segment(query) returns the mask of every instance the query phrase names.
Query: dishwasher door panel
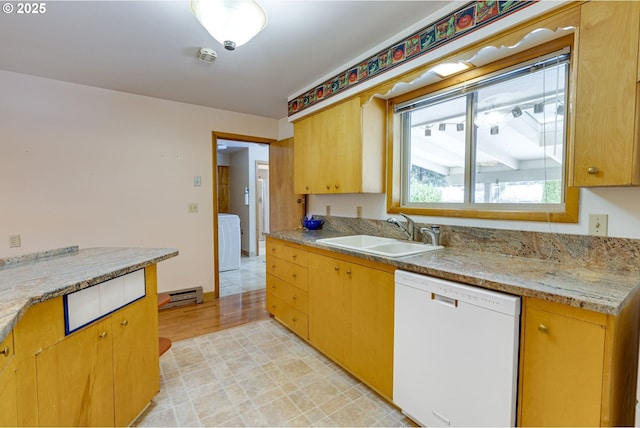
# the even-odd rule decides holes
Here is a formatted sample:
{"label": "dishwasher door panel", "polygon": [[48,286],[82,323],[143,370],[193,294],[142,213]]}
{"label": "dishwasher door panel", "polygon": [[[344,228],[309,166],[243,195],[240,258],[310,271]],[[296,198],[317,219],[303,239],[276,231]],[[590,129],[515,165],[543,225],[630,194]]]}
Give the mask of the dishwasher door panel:
{"label": "dishwasher door panel", "polygon": [[[450,283],[444,285],[453,289],[443,294],[434,293],[433,284],[403,284],[396,279],[396,289],[394,375],[394,402],[411,418],[424,426],[511,426],[515,425],[517,384],[517,355],[519,331],[519,317],[490,309],[464,300],[468,296],[460,284]],[[437,288],[443,288],[443,281],[438,280]],[[518,299],[512,296],[503,295],[508,299]],[[497,298],[503,298],[501,294],[495,293]],[[425,282],[431,278],[424,276]]]}

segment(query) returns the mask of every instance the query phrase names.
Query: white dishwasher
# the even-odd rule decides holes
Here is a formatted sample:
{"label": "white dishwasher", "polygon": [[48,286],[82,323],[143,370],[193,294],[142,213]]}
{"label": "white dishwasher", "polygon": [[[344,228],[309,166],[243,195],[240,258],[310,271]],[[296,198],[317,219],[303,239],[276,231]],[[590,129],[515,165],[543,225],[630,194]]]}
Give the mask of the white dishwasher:
{"label": "white dishwasher", "polygon": [[405,415],[424,426],[515,426],[520,312],[520,297],[399,270],[395,274],[394,379],[393,399]]}

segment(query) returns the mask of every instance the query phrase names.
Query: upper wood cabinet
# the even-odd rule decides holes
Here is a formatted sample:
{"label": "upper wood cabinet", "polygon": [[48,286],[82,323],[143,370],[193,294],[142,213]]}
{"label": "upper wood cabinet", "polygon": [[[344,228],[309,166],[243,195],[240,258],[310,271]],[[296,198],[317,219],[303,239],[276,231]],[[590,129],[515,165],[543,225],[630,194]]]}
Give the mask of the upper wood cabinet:
{"label": "upper wood cabinet", "polygon": [[627,1],[605,2],[592,1],[581,6],[580,24],[577,36],[577,66],[575,100],[575,129],[572,165],[573,170],[568,183],[574,186],[617,186],[640,185],[640,151],[639,147],[640,103],[638,57],[639,53],[640,3]]}
{"label": "upper wood cabinet", "polygon": [[384,161],[386,118],[386,101],[378,98],[362,103],[358,96],[300,120],[294,123],[294,187],[296,193],[307,194],[352,193],[384,193]]}

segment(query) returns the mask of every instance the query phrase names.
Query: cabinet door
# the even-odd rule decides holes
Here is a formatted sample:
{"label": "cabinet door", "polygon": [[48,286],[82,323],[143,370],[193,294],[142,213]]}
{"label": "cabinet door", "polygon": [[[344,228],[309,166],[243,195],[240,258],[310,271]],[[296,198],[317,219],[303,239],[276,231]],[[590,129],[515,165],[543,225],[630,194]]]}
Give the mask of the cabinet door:
{"label": "cabinet door", "polygon": [[520,375],[522,379],[521,404],[521,426],[599,426],[602,392],[605,337],[605,330],[602,325],[576,319],[530,307],[526,307],[525,319],[522,366]]}
{"label": "cabinet door", "polygon": [[640,4],[631,1],[607,2],[592,1],[581,6],[581,20],[579,32],[575,118],[573,177],[572,186],[608,186],[640,184],[639,153],[637,127],[637,102],[638,45],[640,21]]}
{"label": "cabinet door", "polygon": [[329,135],[325,144],[325,153],[330,159],[325,163],[329,166],[322,171],[323,175],[323,180],[328,188],[325,193],[361,193],[362,170],[361,112],[360,101],[358,97],[337,105],[326,112],[323,127],[327,128]]}
{"label": "cabinet door", "polygon": [[309,253],[309,339],[312,344],[335,361],[344,364],[346,332],[349,330],[347,308],[343,287],[343,273],[346,269],[342,262],[332,258]]}
{"label": "cabinet door", "polygon": [[115,416],[115,422],[117,426],[127,426],[152,399],[159,390],[159,355],[157,334],[158,330],[157,311],[157,300],[155,296],[149,296],[124,308],[112,315],[113,356]]}
{"label": "cabinet door", "polygon": [[308,194],[312,192],[309,168],[315,164],[308,161],[312,151],[311,145],[315,144],[311,132],[313,116],[299,120],[294,125],[294,192],[302,194]]}
{"label": "cabinet door", "polygon": [[18,426],[17,404],[16,381],[16,373],[13,365],[9,365],[4,370],[0,370],[0,426],[5,427],[13,427]]}
{"label": "cabinet door", "polygon": [[62,341],[36,354],[37,389],[39,425],[44,426],[114,426],[113,380],[111,326],[110,317],[87,327],[67,337]]}
{"label": "cabinet door", "polygon": [[348,265],[346,271],[351,273],[346,275],[344,287],[349,296],[346,300],[350,304],[347,312],[350,316],[350,332],[345,359],[345,364],[353,373],[379,392],[388,398],[392,398],[393,377],[394,279],[393,274],[357,265]]}
{"label": "cabinet door", "polygon": [[13,341],[13,336],[10,332],[8,336],[0,345],[0,426],[18,426],[18,414],[17,399],[16,376]]}

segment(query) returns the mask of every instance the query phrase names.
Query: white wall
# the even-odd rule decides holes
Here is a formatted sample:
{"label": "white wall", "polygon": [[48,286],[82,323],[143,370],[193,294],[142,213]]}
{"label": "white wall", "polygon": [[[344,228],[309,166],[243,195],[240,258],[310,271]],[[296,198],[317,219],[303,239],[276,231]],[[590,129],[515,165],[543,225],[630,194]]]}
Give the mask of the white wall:
{"label": "white wall", "polygon": [[[472,226],[500,229],[520,230],[585,235],[588,234],[588,214],[608,214],[608,236],[640,239],[640,188],[599,188],[597,189],[581,189],[580,196],[580,203],[579,222],[571,224],[536,222],[501,221],[415,216],[411,217],[421,222],[438,224]],[[331,205],[331,214],[335,216],[356,217],[356,207],[360,205],[363,209],[363,217],[373,219],[385,219],[391,215],[386,213],[386,197],[383,193],[361,195],[310,195],[307,199],[307,214],[325,215],[327,205]]]}
{"label": "white wall", "polygon": [[[277,139],[282,125],[276,120],[186,104],[0,71],[0,258],[74,245],[84,248],[102,246],[169,247],[179,249],[179,256],[159,264],[159,290],[164,291],[202,285],[205,291],[213,291],[213,266],[211,130]],[[12,234],[21,234],[22,248],[8,248],[8,237]],[[189,214],[186,209],[189,202],[199,202],[198,214]],[[192,178],[197,175],[202,176],[202,187],[194,187]]]}

